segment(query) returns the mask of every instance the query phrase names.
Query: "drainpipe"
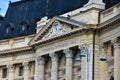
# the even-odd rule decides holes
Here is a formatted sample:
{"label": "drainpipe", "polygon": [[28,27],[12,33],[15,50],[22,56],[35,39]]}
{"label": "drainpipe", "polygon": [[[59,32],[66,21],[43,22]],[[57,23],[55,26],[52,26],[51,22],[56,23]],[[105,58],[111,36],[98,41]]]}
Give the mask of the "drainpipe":
{"label": "drainpipe", "polygon": [[95,60],[94,62],[95,58],[95,41],[96,29],[95,29],[93,33],[93,67],[92,71],[93,69],[92,80],[94,80],[94,73],[95,69],[94,71],[95,62],[94,64]]}

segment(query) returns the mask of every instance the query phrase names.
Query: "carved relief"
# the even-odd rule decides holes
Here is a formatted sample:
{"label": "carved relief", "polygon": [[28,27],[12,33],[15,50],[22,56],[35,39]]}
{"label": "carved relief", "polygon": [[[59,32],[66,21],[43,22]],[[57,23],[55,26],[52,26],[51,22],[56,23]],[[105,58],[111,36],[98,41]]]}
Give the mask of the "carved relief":
{"label": "carved relief", "polygon": [[42,39],[50,38],[51,37],[55,37],[67,32],[71,31],[71,27],[67,26],[65,26],[62,24],[59,23],[61,22],[55,21],[52,26],[50,30]]}

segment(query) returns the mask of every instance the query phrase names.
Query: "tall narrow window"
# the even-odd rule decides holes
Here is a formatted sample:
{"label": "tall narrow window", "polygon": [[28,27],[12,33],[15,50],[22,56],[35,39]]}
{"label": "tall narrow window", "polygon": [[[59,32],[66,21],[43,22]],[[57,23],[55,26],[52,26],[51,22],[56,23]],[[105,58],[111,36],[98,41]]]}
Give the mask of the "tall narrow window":
{"label": "tall narrow window", "polygon": [[24,70],[23,66],[20,66],[19,69],[19,76],[23,76]]}
{"label": "tall narrow window", "polygon": [[111,45],[111,57],[114,56],[114,47],[115,46]]}
{"label": "tall narrow window", "polygon": [[8,71],[6,67],[4,70],[3,68],[3,78],[6,78],[8,74]]}

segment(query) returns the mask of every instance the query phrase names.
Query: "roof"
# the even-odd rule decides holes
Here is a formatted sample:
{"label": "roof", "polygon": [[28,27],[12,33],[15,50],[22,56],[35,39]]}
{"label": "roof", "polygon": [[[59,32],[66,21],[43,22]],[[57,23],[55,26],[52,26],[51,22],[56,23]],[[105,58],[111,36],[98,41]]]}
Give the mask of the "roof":
{"label": "roof", "polygon": [[[36,32],[36,21],[41,20],[39,19],[45,16],[48,16],[48,18],[53,18],[51,17],[66,13],[67,12],[74,10],[81,7],[86,3],[87,3],[88,0],[73,0],[75,1],[69,0],[24,0],[22,1],[14,2],[9,4],[9,7],[5,16],[4,20],[2,22],[0,29],[0,40],[4,39],[13,38],[14,38],[27,35],[35,34]],[[25,24],[29,25],[29,31],[21,32],[21,31],[20,27],[22,23],[27,23]],[[11,26],[11,24],[14,31],[11,33],[13,34],[6,34],[6,28],[8,25]]]}
{"label": "roof", "polygon": [[0,17],[0,19],[3,19],[4,18],[1,14]]}
{"label": "roof", "polygon": [[[73,10],[77,9],[81,7],[89,1],[87,0],[21,0],[23,1],[11,2],[10,2],[7,12],[4,19],[2,21],[0,28],[0,40],[12,38],[14,38],[27,35],[35,34],[36,32],[36,22],[42,18],[42,17],[47,16],[48,18],[52,18],[52,17],[60,15]],[[106,8],[108,8],[113,5],[119,2],[120,2],[119,0],[105,0],[103,1],[107,3]],[[21,25],[23,24],[27,25],[27,29],[25,31],[21,31]],[[6,34],[6,32],[7,30],[5,29],[9,26],[11,26],[11,30],[10,32],[12,33]],[[74,22],[74,23],[79,24],[78,22]],[[73,20],[69,21],[72,22],[72,21]]]}

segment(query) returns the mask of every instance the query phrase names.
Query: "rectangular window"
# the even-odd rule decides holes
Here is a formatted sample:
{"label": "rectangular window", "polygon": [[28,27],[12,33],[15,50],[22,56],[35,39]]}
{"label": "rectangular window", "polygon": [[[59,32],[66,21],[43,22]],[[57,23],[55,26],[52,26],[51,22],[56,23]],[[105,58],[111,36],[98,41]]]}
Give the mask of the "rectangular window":
{"label": "rectangular window", "polygon": [[20,66],[19,69],[19,76],[23,76],[24,70],[23,66]]}
{"label": "rectangular window", "polygon": [[3,70],[3,78],[6,78],[8,74],[8,69],[6,68],[4,69]]}
{"label": "rectangular window", "polygon": [[114,55],[114,47],[115,46],[111,45],[111,57],[115,56]]}

